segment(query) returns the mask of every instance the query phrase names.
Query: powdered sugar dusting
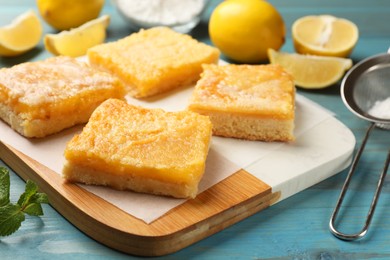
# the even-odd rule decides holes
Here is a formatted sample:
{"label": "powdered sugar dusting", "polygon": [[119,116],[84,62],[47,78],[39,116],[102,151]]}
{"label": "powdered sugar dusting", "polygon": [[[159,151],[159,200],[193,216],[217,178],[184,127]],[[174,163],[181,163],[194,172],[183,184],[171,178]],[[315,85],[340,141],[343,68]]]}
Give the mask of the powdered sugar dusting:
{"label": "powdered sugar dusting", "polygon": [[390,119],[390,97],[387,98],[387,99],[380,101],[375,102],[375,103],[370,109],[368,112],[369,115],[382,119]]}
{"label": "powdered sugar dusting", "polygon": [[9,103],[20,102],[32,106],[55,101],[64,100],[74,96],[78,93],[91,91],[93,89],[107,89],[111,88],[116,79],[107,73],[99,72],[91,68],[84,63],[80,62],[68,57],[62,56],[47,59],[43,61],[23,63],[15,66],[11,69],[7,68],[0,70],[0,83],[2,86]]}
{"label": "powdered sugar dusting", "polygon": [[166,26],[171,25],[186,23],[190,21],[200,13],[203,9],[205,2],[204,0],[140,0],[136,1],[122,0],[116,0],[117,5],[125,16],[133,19],[142,24],[149,26],[157,24],[166,25]]}

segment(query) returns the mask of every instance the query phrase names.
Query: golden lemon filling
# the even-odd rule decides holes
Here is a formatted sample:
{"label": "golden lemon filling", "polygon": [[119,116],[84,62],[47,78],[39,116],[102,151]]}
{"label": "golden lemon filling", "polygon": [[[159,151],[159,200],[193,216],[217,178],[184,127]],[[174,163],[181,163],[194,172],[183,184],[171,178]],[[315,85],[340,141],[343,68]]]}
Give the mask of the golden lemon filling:
{"label": "golden lemon filling", "polygon": [[278,66],[252,65],[227,65],[223,66],[213,65],[203,65],[204,71],[202,75],[202,79],[197,83],[196,90],[192,98],[190,108],[204,108],[227,112],[231,111],[244,114],[258,116],[268,116],[282,118],[293,118],[294,96],[292,95],[295,89],[291,85],[291,76]]}
{"label": "golden lemon filling", "polygon": [[129,36],[114,42],[102,44],[89,49],[88,56],[91,65],[106,70],[119,77],[126,85],[130,94],[137,98],[150,96],[176,88],[188,85],[195,82],[199,79],[202,69],[200,64],[207,63],[217,63],[219,59],[219,53],[218,49],[197,41],[188,35],[181,34],[165,27],[157,27],[146,30],[142,30]]}
{"label": "golden lemon filling", "polygon": [[131,105],[119,100],[112,99],[105,102],[95,110],[88,123],[81,134],[75,136],[67,145],[65,152],[66,163],[64,169],[64,178],[70,181],[99,185],[106,185],[120,190],[127,189],[142,192],[180,197],[192,197],[196,195],[198,183],[203,175],[205,167],[205,162],[208,152],[212,126],[209,118],[189,111],[173,112],[166,112],[160,109],[147,109]]}
{"label": "golden lemon filling", "polygon": [[286,72],[280,65],[203,65],[204,70],[201,78],[197,83],[194,91],[190,100],[189,110],[197,112],[209,116],[213,124],[213,134],[223,136],[254,140],[273,141],[289,141],[294,139],[293,135],[293,131],[295,112],[295,88],[292,76]]}
{"label": "golden lemon filling", "polygon": [[72,58],[63,56],[61,56],[41,61],[24,63],[8,68],[0,69],[0,117],[12,127],[23,135],[30,137],[42,137],[79,123],[85,123],[88,119],[92,112],[100,103],[109,98],[124,98],[125,93],[124,88],[119,80],[106,73],[97,71],[87,65]]}

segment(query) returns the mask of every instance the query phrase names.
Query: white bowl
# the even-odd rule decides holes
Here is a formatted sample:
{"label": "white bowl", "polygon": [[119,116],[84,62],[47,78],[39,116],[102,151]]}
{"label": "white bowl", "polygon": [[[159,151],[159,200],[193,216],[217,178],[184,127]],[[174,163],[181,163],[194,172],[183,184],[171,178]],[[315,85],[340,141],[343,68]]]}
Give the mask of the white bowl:
{"label": "white bowl", "polygon": [[193,29],[200,21],[209,1],[207,0],[112,0],[113,3],[122,17],[125,19],[134,30],[138,30],[142,28],[149,28],[159,26],[164,26],[169,27],[181,33],[186,33]]}

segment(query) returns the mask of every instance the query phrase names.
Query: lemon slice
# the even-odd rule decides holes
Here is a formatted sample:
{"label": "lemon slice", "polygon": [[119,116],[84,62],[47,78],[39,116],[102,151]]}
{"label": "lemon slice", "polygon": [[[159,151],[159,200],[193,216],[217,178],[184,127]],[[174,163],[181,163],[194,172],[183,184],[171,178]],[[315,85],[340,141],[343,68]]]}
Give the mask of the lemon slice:
{"label": "lemon slice", "polygon": [[339,18],[329,15],[320,15],[316,16],[307,16],[300,18],[293,23],[292,28],[292,36],[295,49],[297,53],[327,56],[346,57],[350,55],[358,40],[359,35],[357,26],[352,22],[346,19]]}
{"label": "lemon slice", "polygon": [[106,37],[106,28],[109,26],[110,18],[107,14],[98,18],[92,20],[84,24],[79,27],[72,29],[68,31],[63,31],[57,34],[46,34],[44,38],[44,44],[46,49],[50,52],[55,55],[64,55],[74,57],[85,55],[88,49],[94,46],[104,42]]}
{"label": "lemon slice", "polygon": [[295,83],[297,86],[308,89],[318,89],[330,86],[338,82],[352,65],[352,61],[351,59],[335,57],[328,57],[312,55],[292,54],[293,53],[278,52],[272,49],[268,49],[268,56],[271,64],[279,64],[289,73],[294,77]]}
{"label": "lemon slice", "polygon": [[0,28],[0,56],[5,56],[10,57],[19,55],[24,53],[28,51],[37,46],[41,38],[42,34],[42,26],[40,21],[38,17],[34,11],[30,10],[16,17],[10,24]]}

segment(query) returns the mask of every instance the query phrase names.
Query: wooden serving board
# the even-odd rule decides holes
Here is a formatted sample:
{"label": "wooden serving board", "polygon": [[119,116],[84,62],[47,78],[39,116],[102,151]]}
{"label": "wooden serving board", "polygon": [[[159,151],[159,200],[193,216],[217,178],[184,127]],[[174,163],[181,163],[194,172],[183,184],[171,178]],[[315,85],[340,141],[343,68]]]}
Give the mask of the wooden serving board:
{"label": "wooden serving board", "polygon": [[190,200],[176,208],[152,223],[148,224],[128,214],[97,196],[74,184],[65,184],[60,175],[11,147],[0,142],[1,158],[7,164],[25,180],[30,179],[37,183],[43,192],[47,193],[50,200],[50,204],[66,218],[81,230],[96,240],[117,250],[132,254],[146,256],[157,256],[172,253],[221,230],[267,207],[279,198],[279,193],[272,193],[271,187],[245,171],[241,170],[197,196],[196,199]]}
{"label": "wooden serving board", "polygon": [[[25,180],[30,179],[37,183],[41,190],[48,194],[51,205],[67,219],[82,231],[97,241],[117,250],[131,254],[145,256],[157,256],[164,255],[177,251],[221,230],[279,201],[288,197],[337,173],[348,166],[355,144],[355,140],[351,131],[331,115],[299,136],[293,145],[286,145],[253,162],[199,194],[195,199],[189,200],[171,210],[156,220],[148,224],[117,207],[98,196],[75,184],[64,183],[60,174],[34,159],[14,148],[20,146],[20,142],[12,146],[8,144],[9,140],[4,138],[8,129],[0,131],[0,158]],[[310,110],[314,110],[314,104],[299,103]],[[46,152],[44,147],[40,147],[42,153]],[[231,150],[238,149],[232,145]]]}

